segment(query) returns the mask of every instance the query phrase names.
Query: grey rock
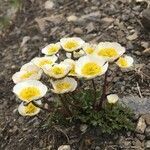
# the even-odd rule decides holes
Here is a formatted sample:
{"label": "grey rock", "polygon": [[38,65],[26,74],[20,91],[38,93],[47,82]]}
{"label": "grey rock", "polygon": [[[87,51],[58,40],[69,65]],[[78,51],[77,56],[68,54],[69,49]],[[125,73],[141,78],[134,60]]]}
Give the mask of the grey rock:
{"label": "grey rock", "polygon": [[83,34],[83,30],[82,29],[77,27],[78,28],[75,28],[73,29],[74,33],[79,34]]}
{"label": "grey rock", "polygon": [[141,21],[143,25],[145,28],[146,29],[149,31],[150,31],[150,8],[147,9],[142,12],[142,20]]}
{"label": "grey rock", "polygon": [[92,22],[88,24],[86,28],[87,29],[87,33],[90,33],[94,31],[95,29],[95,27],[93,23]]}
{"label": "grey rock", "polygon": [[145,49],[142,53],[142,54],[146,56],[150,56],[150,48]]}
{"label": "grey rock", "polygon": [[148,126],[145,131],[146,139],[150,140],[150,126]]}
{"label": "grey rock", "polygon": [[141,116],[144,118],[144,119],[147,125],[150,125],[150,114],[145,114]]}
{"label": "grey rock", "polygon": [[136,131],[138,133],[139,133],[143,134],[146,128],[146,124],[144,119],[141,117],[140,117],[137,124]]}
{"label": "grey rock", "polygon": [[126,37],[128,40],[132,41],[138,38],[137,32],[133,33],[133,34]]}
{"label": "grey rock", "polygon": [[71,149],[70,145],[62,145],[57,149],[60,150],[71,150]]}
{"label": "grey rock", "polygon": [[149,150],[150,148],[150,140],[149,140],[145,142],[145,146],[146,150]]}
{"label": "grey rock", "polygon": [[136,134],[136,137],[141,141],[143,141],[145,139],[145,135],[141,134]]}
{"label": "grey rock", "polygon": [[132,145],[137,147],[140,148],[144,145],[142,143],[139,139],[135,138],[133,142],[132,140]]}
{"label": "grey rock", "polygon": [[101,149],[98,145],[97,147],[96,145],[95,150],[101,150]]}
{"label": "grey rock", "polygon": [[126,97],[122,97],[124,98],[120,99],[120,103],[121,103],[126,106],[132,109],[135,114],[145,114],[150,113],[150,100],[147,98],[140,98],[137,96],[128,96]]}

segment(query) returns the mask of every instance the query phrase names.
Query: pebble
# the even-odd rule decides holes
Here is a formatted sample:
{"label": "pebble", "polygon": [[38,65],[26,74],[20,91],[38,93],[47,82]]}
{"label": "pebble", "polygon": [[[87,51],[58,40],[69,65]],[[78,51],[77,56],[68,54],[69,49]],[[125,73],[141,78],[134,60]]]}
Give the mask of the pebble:
{"label": "pebble", "polygon": [[141,46],[145,48],[145,49],[148,48],[149,44],[149,42],[142,41],[141,44]]}
{"label": "pebble", "polygon": [[126,37],[127,39],[131,41],[137,39],[138,37],[137,33],[136,32],[134,33],[133,34]]}
{"label": "pebble", "polygon": [[141,117],[140,117],[137,124],[136,131],[138,133],[139,133],[143,134],[146,128],[146,124],[144,119]]}
{"label": "pebble", "polygon": [[88,24],[86,28],[87,29],[87,33],[90,33],[94,31],[95,29],[95,27],[93,23],[92,22]]}
{"label": "pebble", "polygon": [[85,132],[86,131],[88,126],[85,124],[81,124],[80,126],[80,130],[83,132]]}
{"label": "pebble", "polygon": [[71,150],[71,149],[70,145],[62,145],[57,149],[60,150]]}
{"label": "pebble", "polygon": [[149,140],[145,142],[145,146],[146,150],[149,150],[150,148],[150,140]]}
{"label": "pebble", "polygon": [[145,135],[141,134],[136,134],[136,137],[141,141],[143,141],[145,139]]}
{"label": "pebble", "polygon": [[73,15],[69,16],[67,18],[68,23],[69,22],[73,22],[77,21],[78,17],[77,19],[77,16]]}
{"label": "pebble", "polygon": [[150,140],[150,126],[148,126],[145,131],[146,139]]}
{"label": "pebble", "polygon": [[150,56],[150,48],[145,49],[142,53],[142,54],[146,56]]}
{"label": "pebble", "polygon": [[150,114],[146,114],[142,115],[142,119],[143,117],[147,125],[150,125]]}
{"label": "pebble", "polygon": [[79,34],[83,34],[83,30],[80,28],[78,27],[73,29],[74,33]]}
{"label": "pebble", "polygon": [[45,9],[50,10],[54,7],[54,2],[53,2],[49,0],[45,2]]}

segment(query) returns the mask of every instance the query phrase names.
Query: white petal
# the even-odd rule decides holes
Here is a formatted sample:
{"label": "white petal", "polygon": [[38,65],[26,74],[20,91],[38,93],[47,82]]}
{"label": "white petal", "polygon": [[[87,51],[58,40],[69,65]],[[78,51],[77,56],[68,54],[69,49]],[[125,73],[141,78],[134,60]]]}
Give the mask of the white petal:
{"label": "white petal", "polygon": [[40,91],[40,96],[36,97],[34,97],[34,98],[29,100],[29,101],[38,99],[42,97],[46,94],[47,90],[47,86],[45,86],[42,82],[35,80],[29,80],[21,82],[20,82],[14,86],[13,91],[17,96],[19,96],[21,91],[25,88],[30,87],[35,87],[39,89]]}
{"label": "white petal", "polygon": [[117,102],[119,98],[117,94],[111,94],[107,96],[108,103],[113,104]]}

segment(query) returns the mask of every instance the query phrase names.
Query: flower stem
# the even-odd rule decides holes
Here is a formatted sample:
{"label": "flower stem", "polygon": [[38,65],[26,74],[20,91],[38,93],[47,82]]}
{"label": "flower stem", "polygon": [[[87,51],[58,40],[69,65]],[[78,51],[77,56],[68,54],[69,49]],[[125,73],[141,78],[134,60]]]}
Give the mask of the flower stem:
{"label": "flower stem", "polygon": [[103,90],[102,95],[99,102],[98,109],[99,111],[101,109],[104,101],[106,97],[107,89],[108,80],[107,82],[108,73],[108,69],[105,74],[104,82],[103,86]]}
{"label": "flower stem", "polygon": [[30,102],[35,106],[43,110],[48,112],[49,114],[51,111],[38,104],[34,101]]}
{"label": "flower stem", "polygon": [[72,117],[72,112],[70,110],[68,105],[64,99],[63,99],[62,95],[58,95],[62,104],[64,108],[70,117],[71,115]]}
{"label": "flower stem", "polygon": [[92,81],[92,85],[94,90],[94,104],[96,100],[96,86],[94,80],[95,79],[90,80]]}

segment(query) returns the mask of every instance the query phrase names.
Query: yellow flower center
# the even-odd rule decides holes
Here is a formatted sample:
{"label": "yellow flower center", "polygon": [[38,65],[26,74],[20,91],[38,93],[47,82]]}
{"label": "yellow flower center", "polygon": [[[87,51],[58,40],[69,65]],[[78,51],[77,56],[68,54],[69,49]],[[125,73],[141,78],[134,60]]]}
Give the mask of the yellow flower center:
{"label": "yellow flower center", "polygon": [[85,48],[87,49],[85,50],[87,54],[92,54],[94,51],[95,50],[91,47],[87,47],[89,48]]}
{"label": "yellow flower center", "polygon": [[55,75],[59,75],[64,74],[64,69],[59,67],[54,67],[53,66],[52,71]]}
{"label": "yellow flower center", "polygon": [[77,45],[79,45],[77,41],[69,40],[71,41],[67,41],[64,45],[65,48],[68,49],[73,49],[77,47],[79,46]]}
{"label": "yellow flower center", "polygon": [[36,87],[27,87],[23,89],[22,89],[19,95],[19,98],[25,101],[27,101],[31,100],[35,97],[41,96],[40,95],[40,90]]}
{"label": "yellow flower center", "polygon": [[50,54],[53,54],[57,52],[59,49],[59,47],[55,45],[52,46],[51,45],[48,49],[48,53]]}
{"label": "yellow flower center", "polygon": [[83,75],[89,76],[98,75],[101,71],[101,67],[97,64],[93,62],[88,62],[90,63],[86,63],[83,67],[81,71]]}
{"label": "yellow flower center", "polygon": [[125,58],[120,57],[118,61],[117,61],[119,65],[123,67],[127,67],[128,65],[128,64]]}
{"label": "yellow flower center", "polygon": [[30,114],[36,112],[37,108],[37,107],[32,104],[32,103],[30,103],[26,106],[25,107],[25,112],[26,114]]}
{"label": "yellow flower center", "polygon": [[52,64],[52,61],[51,60],[43,59],[42,61],[41,59],[38,65],[41,67],[43,67],[43,66],[48,64]]}
{"label": "yellow flower center", "polygon": [[71,86],[71,84],[67,82],[61,82],[56,84],[56,89],[59,91],[61,91],[69,89]]}
{"label": "yellow flower center", "polygon": [[30,77],[37,72],[33,71],[30,71],[32,72],[27,72],[21,76],[22,79],[26,79]]}
{"label": "yellow flower center", "polygon": [[98,53],[99,56],[110,57],[114,57],[118,56],[118,55],[117,51],[113,48],[102,48],[104,49],[100,49],[100,51]]}

